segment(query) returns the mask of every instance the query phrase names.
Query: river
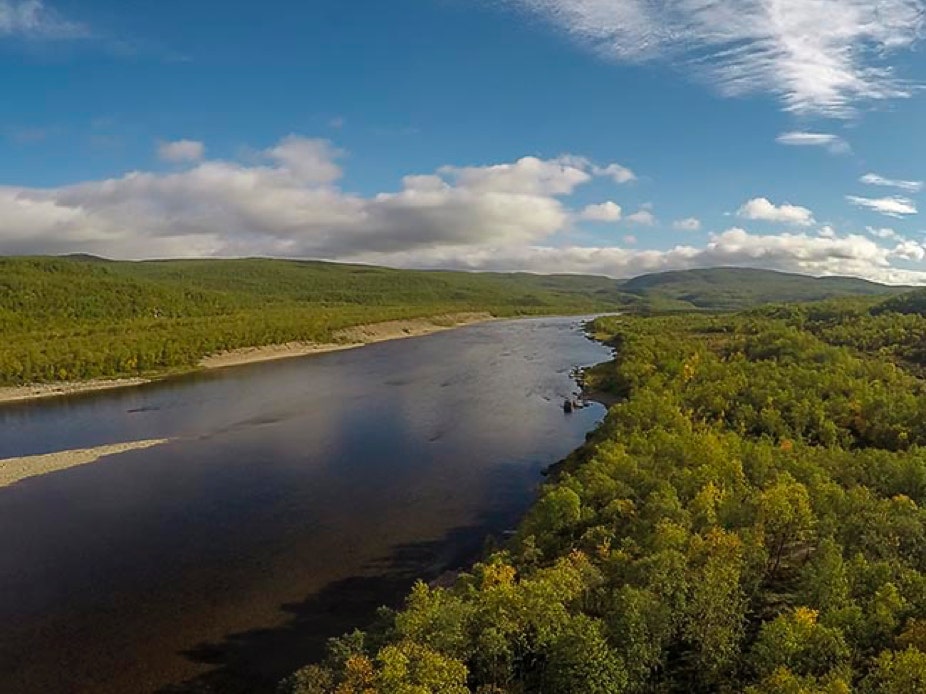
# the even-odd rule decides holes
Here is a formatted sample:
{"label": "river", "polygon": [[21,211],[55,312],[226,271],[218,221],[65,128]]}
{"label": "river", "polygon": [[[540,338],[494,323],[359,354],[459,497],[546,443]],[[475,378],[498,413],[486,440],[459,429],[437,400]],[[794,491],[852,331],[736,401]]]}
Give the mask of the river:
{"label": "river", "polygon": [[29,479],[0,490],[0,692],[24,693],[269,692],[280,677],[323,652],[325,639],[369,622],[379,604],[396,604],[417,576],[430,579],[479,557],[486,537],[512,528],[533,500],[543,469],[574,450],[605,413],[597,404],[565,416],[561,401],[576,390],[571,371],[609,358],[610,350],[585,338],[578,318],[546,318],[489,323],[342,352],[253,365],[165,380],[141,387],[0,407],[0,459],[135,440],[167,438],[167,444],[108,457],[95,463]]}

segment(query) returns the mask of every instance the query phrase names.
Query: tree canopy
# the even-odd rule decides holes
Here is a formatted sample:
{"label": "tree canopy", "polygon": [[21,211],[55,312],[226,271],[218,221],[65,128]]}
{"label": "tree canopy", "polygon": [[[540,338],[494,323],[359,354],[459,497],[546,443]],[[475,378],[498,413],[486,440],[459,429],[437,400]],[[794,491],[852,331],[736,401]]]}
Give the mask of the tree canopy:
{"label": "tree canopy", "polygon": [[[330,657],[284,682],[280,690],[300,694],[328,692],[729,692],[770,693],[925,692],[926,686],[926,390],[908,332],[923,329],[914,318],[846,304],[772,308],[725,316],[615,317],[598,320],[592,329],[616,346],[616,360],[585,373],[586,386],[622,396],[588,443],[560,466],[511,540],[445,589],[418,583],[401,610],[386,613],[377,628],[332,641]],[[403,664],[413,652],[420,654],[417,671]]]}

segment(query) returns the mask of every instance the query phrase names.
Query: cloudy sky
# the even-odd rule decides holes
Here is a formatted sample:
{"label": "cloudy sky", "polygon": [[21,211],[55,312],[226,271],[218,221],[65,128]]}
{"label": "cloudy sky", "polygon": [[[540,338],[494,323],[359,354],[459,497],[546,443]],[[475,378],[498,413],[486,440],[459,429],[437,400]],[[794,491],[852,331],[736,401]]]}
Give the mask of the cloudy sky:
{"label": "cloudy sky", "polygon": [[256,255],[357,261],[399,266],[593,273],[621,277],[668,269],[730,265],[866,277],[881,281],[926,284],[926,225],[919,216],[926,175],[926,0],[282,0],[271,4],[238,0],[0,0],[0,254],[84,252],[119,258]]}

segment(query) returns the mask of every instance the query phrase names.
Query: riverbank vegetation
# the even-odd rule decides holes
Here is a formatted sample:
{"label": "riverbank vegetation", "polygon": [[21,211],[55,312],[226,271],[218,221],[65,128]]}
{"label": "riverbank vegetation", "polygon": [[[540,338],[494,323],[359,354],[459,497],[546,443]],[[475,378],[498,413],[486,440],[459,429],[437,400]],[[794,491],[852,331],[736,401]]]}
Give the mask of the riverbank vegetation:
{"label": "riverbank vegetation", "polygon": [[418,583],[399,612],[384,610],[374,628],[332,640],[326,662],[302,669],[280,687],[286,693],[495,693],[747,692],[753,694],[926,693],[926,388],[923,345],[926,317],[912,309],[916,296],[880,304],[849,301],[758,309],[735,315],[624,316],[597,320],[593,330],[616,346],[617,359],[588,372],[588,386],[621,396],[589,443],[559,467],[505,550],[492,553],[446,589]]}
{"label": "riverbank vegetation", "polygon": [[602,278],[572,278],[401,271],[372,267],[269,260],[174,261],[126,263],[84,258],[9,258],[0,260],[0,385],[137,376],[193,367],[206,355],[242,348],[293,342],[337,342],[339,330],[356,325],[478,311],[507,316],[613,310],[618,304],[612,281]]}
{"label": "riverbank vegetation", "polygon": [[811,300],[843,295],[879,296],[897,289],[846,278],[826,279],[800,278],[767,271],[719,269],[641,278],[625,283],[603,277],[392,270],[367,266],[262,259],[117,262],[85,256],[58,258],[0,258],[0,386],[142,376],[193,368],[204,356],[230,350],[291,342],[338,342],[338,332],[352,326],[476,311],[501,316],[586,313],[631,310],[645,313],[669,309],[736,308],[776,299]]}

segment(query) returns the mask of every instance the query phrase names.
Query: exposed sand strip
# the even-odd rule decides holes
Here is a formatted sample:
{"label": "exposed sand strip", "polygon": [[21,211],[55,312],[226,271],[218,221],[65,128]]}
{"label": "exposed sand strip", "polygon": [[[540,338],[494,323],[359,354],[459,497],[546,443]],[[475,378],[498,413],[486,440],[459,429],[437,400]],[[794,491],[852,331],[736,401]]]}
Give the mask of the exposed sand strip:
{"label": "exposed sand strip", "polygon": [[153,439],[99,446],[94,448],[69,450],[46,454],[4,459],[0,459],[0,488],[12,485],[24,479],[95,462],[104,457],[135,450],[145,449],[166,443],[168,439]]}
{"label": "exposed sand strip", "polygon": [[141,385],[150,381],[139,377],[107,380],[99,379],[84,381],[67,381],[43,384],[42,383],[23,386],[0,387],[0,403],[46,398],[78,393],[106,390]]}
{"label": "exposed sand strip", "polygon": [[494,320],[493,315],[486,313],[461,313],[414,319],[392,321],[348,327],[335,333],[336,342],[328,343],[297,342],[239,349],[208,356],[199,362],[200,366],[208,369],[221,368],[265,361],[351,349],[374,343],[405,338],[422,336],[470,324]]}

